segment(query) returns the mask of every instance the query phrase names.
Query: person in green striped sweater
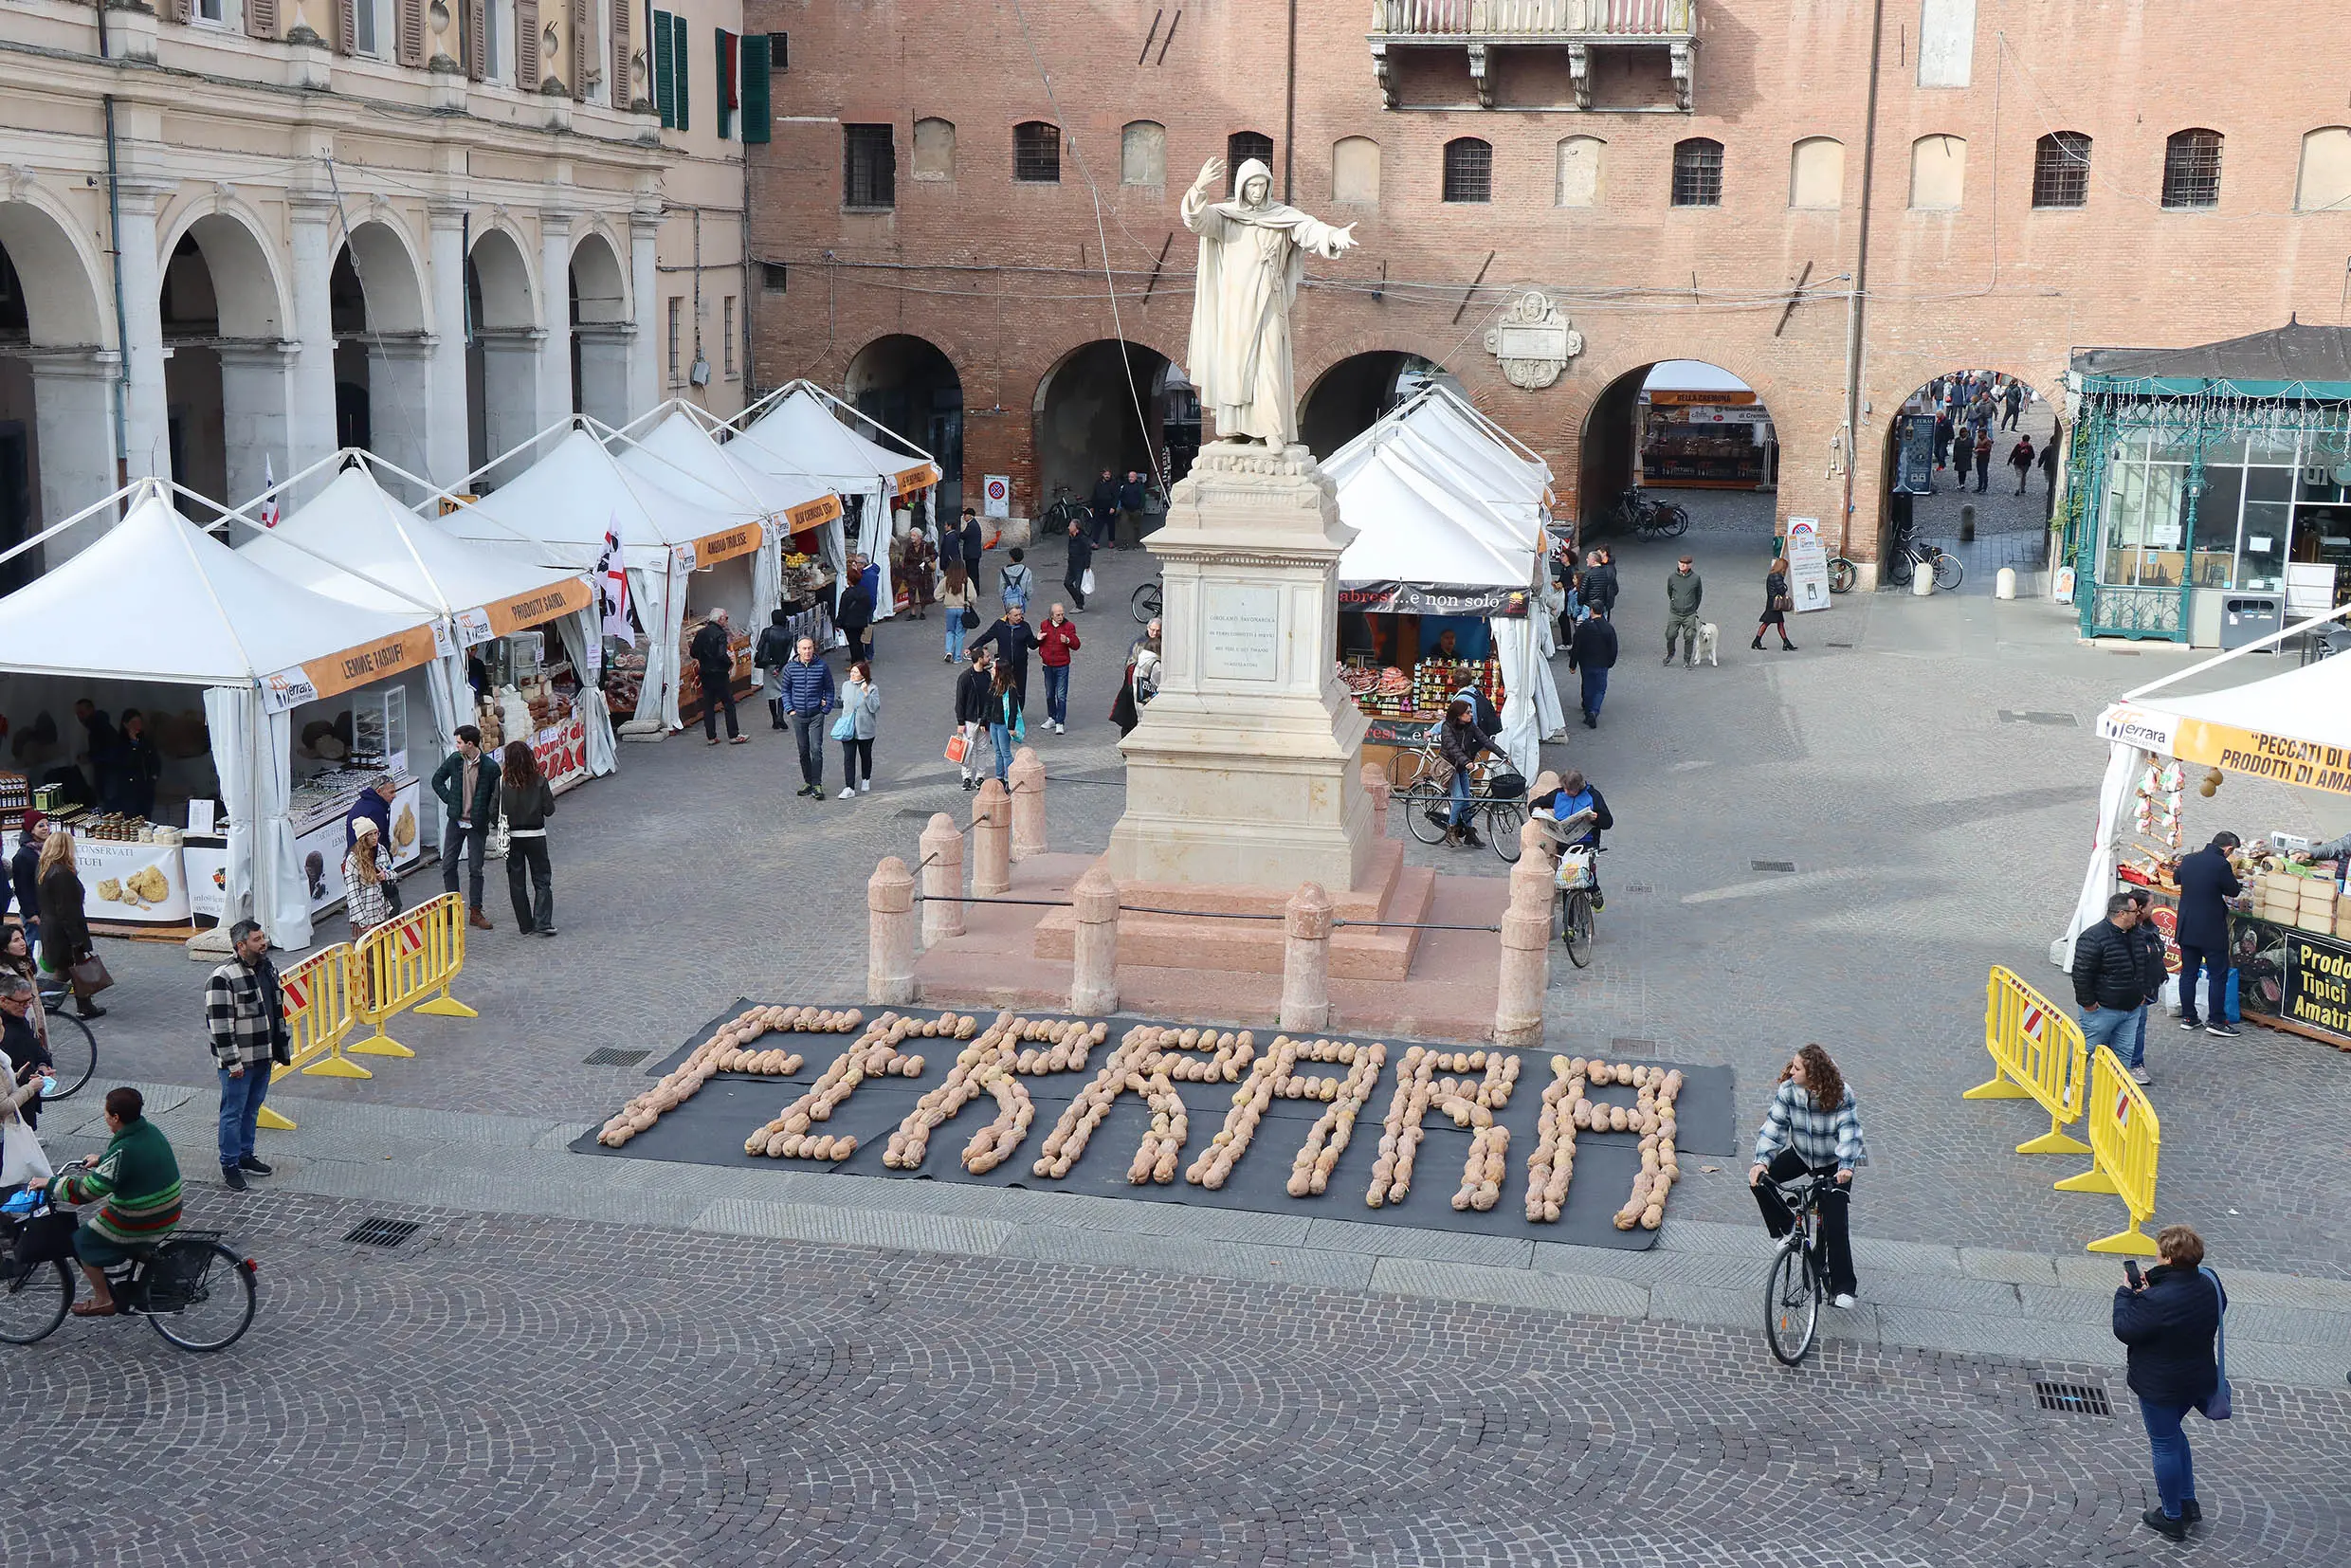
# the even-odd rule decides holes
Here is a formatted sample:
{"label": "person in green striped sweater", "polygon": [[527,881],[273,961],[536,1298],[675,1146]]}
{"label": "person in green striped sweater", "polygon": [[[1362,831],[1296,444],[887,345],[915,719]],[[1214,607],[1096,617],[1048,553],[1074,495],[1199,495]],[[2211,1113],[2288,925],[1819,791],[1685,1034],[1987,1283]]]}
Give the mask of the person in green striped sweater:
{"label": "person in green striped sweater", "polygon": [[163,1131],[143,1117],[143,1097],[136,1088],[118,1086],[109,1091],[104,1101],[105,1121],[113,1137],[102,1154],[68,1166],[49,1182],[48,1194],[52,1203],[100,1205],[95,1215],[85,1215],[75,1234],[75,1252],[93,1288],[92,1300],[75,1304],[73,1313],[85,1317],[110,1316],[118,1310],[103,1270],[129,1260],[134,1249],[148,1249],[166,1239],[180,1222],[183,1186],[175,1156]]}

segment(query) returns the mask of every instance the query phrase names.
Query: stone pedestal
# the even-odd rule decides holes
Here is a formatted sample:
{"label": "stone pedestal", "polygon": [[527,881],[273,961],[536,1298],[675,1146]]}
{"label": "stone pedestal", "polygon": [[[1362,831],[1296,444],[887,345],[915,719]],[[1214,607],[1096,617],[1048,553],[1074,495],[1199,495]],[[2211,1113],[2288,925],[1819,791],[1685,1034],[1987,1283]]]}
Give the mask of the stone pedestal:
{"label": "stone pedestal", "polygon": [[1127,808],[1111,837],[1104,864],[1121,884],[1224,884],[1292,888],[1310,881],[1337,892],[1361,884],[1376,844],[1373,805],[1358,775],[1367,723],[1336,677],[1336,562],[1353,534],[1340,520],[1333,486],[1303,446],[1281,450],[1222,443],[1207,447],[1173,493],[1167,521],[1145,544],[1163,567],[1163,662],[1158,694],[1121,746],[1127,763]]}

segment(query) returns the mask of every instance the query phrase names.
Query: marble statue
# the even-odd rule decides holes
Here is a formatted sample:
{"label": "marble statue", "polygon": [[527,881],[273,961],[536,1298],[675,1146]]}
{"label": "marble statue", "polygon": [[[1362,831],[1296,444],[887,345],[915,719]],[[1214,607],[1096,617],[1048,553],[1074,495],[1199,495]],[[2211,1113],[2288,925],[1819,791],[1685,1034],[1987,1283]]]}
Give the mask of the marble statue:
{"label": "marble statue", "polygon": [[1200,238],[1187,370],[1205,409],[1212,412],[1221,441],[1253,441],[1280,449],[1297,440],[1288,313],[1303,276],[1305,252],[1334,260],[1356,245],[1352,226],[1333,227],[1270,197],[1271,173],[1264,162],[1252,158],[1242,163],[1236,178],[1237,200],[1212,201],[1209,193],[1223,173],[1222,161],[1211,158],[1181,200],[1181,221]]}

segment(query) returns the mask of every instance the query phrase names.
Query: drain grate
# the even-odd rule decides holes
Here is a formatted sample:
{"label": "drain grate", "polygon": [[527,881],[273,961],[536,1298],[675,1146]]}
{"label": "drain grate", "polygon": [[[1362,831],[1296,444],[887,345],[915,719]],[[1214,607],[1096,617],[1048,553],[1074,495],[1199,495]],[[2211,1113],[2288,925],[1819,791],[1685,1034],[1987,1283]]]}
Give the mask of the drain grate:
{"label": "drain grate", "polygon": [[1751,868],[1756,871],[1762,872],[1794,873],[1796,869],[1796,864],[1792,861],[1767,860],[1757,859],[1751,861]]}
{"label": "drain grate", "polygon": [[1630,1037],[1614,1037],[1609,1042],[1613,1051],[1630,1054],[1640,1054],[1654,1053],[1659,1048],[1659,1043],[1651,1039]]}
{"label": "drain grate", "polygon": [[353,1228],[343,1238],[347,1242],[381,1248],[397,1247],[421,1228],[420,1222],[378,1217],[369,1217]]}
{"label": "drain grate", "polygon": [[2055,727],[2079,727],[2078,719],[2072,714],[2064,712],[1998,710],[1998,717],[2001,722],[2018,722]]}
{"label": "drain grate", "polygon": [[599,1048],[583,1058],[583,1065],[605,1067],[632,1067],[640,1064],[649,1056],[650,1050],[627,1050],[611,1048]]}
{"label": "drain grate", "polygon": [[1832,641],[1825,644],[1829,648],[1851,650],[1855,646],[1853,643]]}
{"label": "drain grate", "polygon": [[2050,1411],[2103,1416],[2110,1416],[2112,1413],[2106,1391],[2101,1386],[2082,1383],[2043,1381],[2035,1380],[2033,1387],[2039,1408]]}
{"label": "drain grate", "polygon": [[893,813],[895,818],[903,819],[927,821],[935,812],[931,810],[920,808],[902,808]]}

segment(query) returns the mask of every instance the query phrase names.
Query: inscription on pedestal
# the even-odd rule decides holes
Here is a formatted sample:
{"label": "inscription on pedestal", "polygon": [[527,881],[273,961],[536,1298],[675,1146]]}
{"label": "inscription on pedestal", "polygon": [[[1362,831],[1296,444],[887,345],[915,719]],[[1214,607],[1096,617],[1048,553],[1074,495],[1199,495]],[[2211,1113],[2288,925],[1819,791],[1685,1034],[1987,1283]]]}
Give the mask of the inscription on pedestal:
{"label": "inscription on pedestal", "polygon": [[1279,678],[1280,644],[1279,590],[1269,587],[1213,585],[1204,591],[1202,669],[1206,677],[1272,682]]}

